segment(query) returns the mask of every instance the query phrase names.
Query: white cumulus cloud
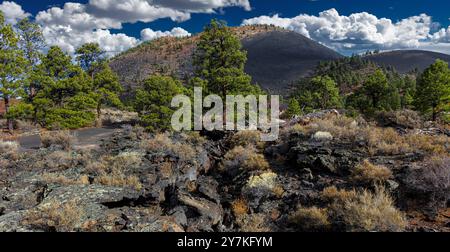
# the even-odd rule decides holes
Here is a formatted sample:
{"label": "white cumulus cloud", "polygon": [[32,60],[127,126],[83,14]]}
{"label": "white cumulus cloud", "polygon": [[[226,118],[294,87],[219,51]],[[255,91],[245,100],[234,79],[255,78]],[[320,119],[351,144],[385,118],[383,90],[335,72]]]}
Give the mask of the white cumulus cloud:
{"label": "white cumulus cloud", "polygon": [[[370,49],[391,50],[396,49],[419,48],[425,46],[429,49],[437,42],[450,42],[450,29],[446,30],[442,30],[436,34],[432,34],[432,29],[436,24],[432,22],[432,18],[425,14],[414,16],[395,22],[390,19],[384,18],[379,18],[367,12],[355,13],[348,16],[340,15],[336,9],[330,9],[320,13],[318,16],[302,14],[292,18],[283,18],[278,15],[270,16],[262,16],[244,20],[242,25],[263,24],[270,24],[282,27],[299,33],[305,36],[344,53],[358,52]],[[436,46],[435,51],[443,47]]]}
{"label": "white cumulus cloud", "polygon": [[[76,48],[86,42],[98,42],[102,48],[111,54],[114,54],[139,44],[141,40],[122,34],[113,34],[108,30],[113,29],[121,29],[124,23],[149,22],[164,18],[168,18],[174,21],[180,22],[185,21],[191,18],[191,13],[212,13],[226,7],[240,7],[250,11],[251,8],[249,0],[90,0],[85,4],[68,2],[62,7],[53,7],[40,12],[36,16],[36,20],[44,29],[44,34],[47,41],[50,45],[56,45],[60,46],[67,51],[73,53]],[[163,36],[190,36],[190,33],[180,28],[175,28],[170,31],[154,31],[150,29],[144,29],[141,33],[142,40],[148,40],[157,38]]]}
{"label": "white cumulus cloud", "polygon": [[18,20],[28,17],[30,14],[25,12],[20,5],[16,4],[15,2],[7,1],[3,1],[0,5],[0,11],[2,11],[5,17],[6,22],[10,23],[11,24],[16,24]]}
{"label": "white cumulus cloud", "polygon": [[147,28],[141,31],[141,40],[146,41],[148,41],[168,36],[179,37],[186,37],[191,36],[191,33],[190,33],[182,28],[178,27],[174,28],[170,31],[155,31],[149,28]]}

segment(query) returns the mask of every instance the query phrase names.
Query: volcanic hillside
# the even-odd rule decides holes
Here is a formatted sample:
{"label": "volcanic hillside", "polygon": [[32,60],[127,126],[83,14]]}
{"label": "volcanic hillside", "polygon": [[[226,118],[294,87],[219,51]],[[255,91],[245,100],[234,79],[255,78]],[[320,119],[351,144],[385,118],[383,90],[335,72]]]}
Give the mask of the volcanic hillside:
{"label": "volcanic hillside", "polygon": [[432,64],[438,59],[450,62],[450,55],[439,53],[427,51],[413,50],[399,50],[401,51],[382,52],[384,53],[375,54],[364,57],[382,66],[391,66],[395,68],[398,72],[403,73],[407,73],[416,69],[416,68],[420,71],[422,71]]}
{"label": "volcanic hillside", "polygon": [[[235,34],[242,40],[244,49],[248,52],[248,60],[245,71],[253,77],[253,81],[272,93],[283,93],[290,83],[311,72],[316,66],[319,61],[333,60],[343,57],[334,51],[299,34],[271,26],[262,25],[258,26],[248,26],[232,28]],[[123,85],[129,90],[134,88],[151,74],[159,73],[176,76],[183,79],[192,74],[192,55],[195,49],[195,45],[199,38],[199,34],[188,38],[172,38],[168,37],[145,43],[114,58],[111,63],[112,69],[117,72]]]}

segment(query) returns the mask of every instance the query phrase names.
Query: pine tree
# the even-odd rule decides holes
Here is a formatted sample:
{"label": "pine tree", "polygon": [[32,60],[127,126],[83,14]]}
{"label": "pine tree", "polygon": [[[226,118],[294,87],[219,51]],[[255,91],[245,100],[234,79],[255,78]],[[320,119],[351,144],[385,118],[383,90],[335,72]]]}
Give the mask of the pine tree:
{"label": "pine tree", "polygon": [[372,107],[377,110],[382,108],[382,103],[385,98],[389,92],[389,87],[387,78],[385,74],[382,70],[379,69],[374,72],[374,74],[370,75],[364,84],[362,89],[365,95],[368,97]]}
{"label": "pine tree", "polygon": [[97,104],[97,117],[100,118],[101,116],[101,110],[103,105],[108,105],[117,107],[122,106],[122,104],[119,96],[122,91],[123,93],[123,88],[119,81],[119,78],[116,73],[113,72],[107,63],[103,63],[99,72],[94,75],[94,79],[93,92],[95,93]]}
{"label": "pine tree", "polygon": [[[22,51],[18,47],[19,38],[12,27],[12,26],[5,23],[5,19],[2,12],[0,12],[0,96],[3,100],[7,115],[9,112],[12,99],[23,96],[24,92],[23,83],[21,79],[24,69],[25,60],[24,60]],[[13,131],[13,119],[7,118],[8,130]]]}
{"label": "pine tree", "polygon": [[74,67],[72,63],[72,58],[67,54],[63,52],[61,48],[56,46],[52,46],[42,60],[42,64],[43,70],[47,76],[51,78],[56,81],[62,79],[69,77],[72,73]]}
{"label": "pine tree", "polygon": [[138,112],[140,116],[141,122],[148,130],[153,132],[158,131],[170,130],[171,116],[175,111],[171,106],[171,102],[174,96],[185,93],[186,91],[181,82],[170,77],[164,76],[152,76],[145,81],[143,87],[137,90],[136,95],[135,108]]}
{"label": "pine tree", "polygon": [[33,103],[37,111],[37,117],[42,126],[49,128],[65,128],[74,129],[91,125],[95,119],[95,114],[91,111],[96,108],[98,104],[97,99],[98,96],[93,92],[93,80],[81,67],[73,64],[70,55],[66,54],[58,47],[51,47],[47,54],[43,59],[41,68],[43,73],[42,82],[42,87],[34,99]]}
{"label": "pine tree", "polygon": [[328,76],[318,76],[311,79],[303,79],[299,81],[296,87],[296,92],[295,96],[297,99],[304,112],[311,112],[315,109],[323,109],[338,108],[342,107],[342,101],[339,93],[339,89],[333,79]]}
{"label": "pine tree", "polygon": [[437,119],[438,115],[442,112],[448,112],[450,100],[450,71],[447,63],[441,60],[437,60],[436,62],[426,69],[420,77],[417,86],[415,105],[417,109],[426,115],[430,115],[433,121]]}
{"label": "pine tree", "polygon": [[311,80],[311,85],[313,100],[315,108],[324,109],[335,108],[339,108],[343,105],[339,94],[339,90],[334,81],[330,77],[326,76],[318,76]]}
{"label": "pine tree", "polygon": [[29,20],[27,17],[18,23],[17,26],[20,39],[19,45],[24,54],[25,59],[26,75],[25,79],[28,90],[28,102],[31,102],[37,92],[39,88],[39,72],[38,68],[42,55],[41,50],[45,48],[46,45],[42,30],[38,24]]}
{"label": "pine tree", "polygon": [[94,72],[95,71],[95,67],[101,67],[100,64],[102,60],[103,62],[105,52],[101,49],[99,44],[97,43],[86,43],[76,50],[75,55],[76,53],[76,59],[77,61],[84,71],[88,72],[92,77]]}
{"label": "pine tree", "polygon": [[289,100],[288,107],[285,113],[287,118],[291,118],[295,116],[301,115],[302,113],[302,111],[299,103],[297,99],[293,98],[292,98]]}
{"label": "pine tree", "polygon": [[263,91],[256,85],[251,85],[251,77],[244,72],[244,67],[247,60],[246,52],[242,50],[242,46],[240,41],[226,25],[223,21],[212,20],[210,24],[206,26],[197,45],[197,49],[194,56],[195,76],[205,81],[209,93],[217,94],[223,98],[227,95],[236,94],[246,95],[249,94],[259,94]]}

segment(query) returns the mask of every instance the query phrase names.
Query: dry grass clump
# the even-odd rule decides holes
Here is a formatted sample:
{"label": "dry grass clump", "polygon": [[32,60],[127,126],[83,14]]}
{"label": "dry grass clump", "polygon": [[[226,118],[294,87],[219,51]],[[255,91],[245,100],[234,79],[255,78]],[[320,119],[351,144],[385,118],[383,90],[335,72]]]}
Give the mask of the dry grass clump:
{"label": "dry grass clump", "polygon": [[392,171],[386,167],[372,164],[369,160],[365,160],[352,169],[352,173],[351,180],[357,183],[370,184],[376,184],[384,182],[392,178]]}
{"label": "dry grass clump", "polygon": [[138,152],[123,152],[115,156],[110,156],[108,155],[100,157],[100,160],[92,162],[86,165],[85,170],[89,172],[94,174],[98,174],[106,172],[122,172],[127,170],[131,170],[139,167],[142,163],[143,154]]}
{"label": "dry grass clump", "polygon": [[134,188],[134,189],[140,191],[143,187],[143,186],[138,177],[133,175],[134,176],[128,176],[122,173],[105,173],[95,178],[94,183],[97,183],[103,185],[111,186],[128,187]]}
{"label": "dry grass clump", "polygon": [[393,128],[370,128],[365,132],[370,154],[377,154],[396,155],[415,151],[417,150],[422,151],[428,154],[439,154],[448,153],[449,149],[445,146],[450,142],[450,138],[442,135],[438,136],[415,134],[411,133],[403,136],[400,136]]}
{"label": "dry grass clump", "polygon": [[75,138],[73,134],[69,131],[54,131],[50,132],[43,132],[40,134],[41,142],[44,148],[48,148],[54,146],[60,147],[64,150],[70,150],[75,140]]}
{"label": "dry grass clump", "polygon": [[372,155],[379,154],[392,155],[396,155],[404,153],[410,151],[410,147],[398,133],[394,129],[390,128],[381,128],[371,127],[366,130],[365,135],[365,139],[366,139],[369,151]]}
{"label": "dry grass clump", "polygon": [[261,139],[261,133],[258,131],[254,131],[246,130],[244,131],[240,131],[233,135],[230,140],[229,143],[232,148],[239,146],[241,146],[245,147],[250,145],[255,147],[258,149],[263,149],[265,145],[265,144]]}
{"label": "dry grass clump", "polygon": [[29,211],[24,217],[22,221],[23,224],[29,226],[47,231],[68,232],[75,231],[80,223],[85,214],[84,210],[80,206],[79,202],[76,200],[71,200],[71,201],[64,203],[57,202],[55,201],[44,205],[39,207],[38,209]]}
{"label": "dry grass clump", "polygon": [[450,137],[444,135],[434,136],[419,134],[409,134],[404,137],[405,142],[410,145],[410,148],[420,150],[428,154],[446,154],[450,153]]}
{"label": "dry grass clump", "polygon": [[287,135],[298,134],[306,135],[307,137],[311,136],[317,132],[327,132],[331,134],[334,138],[342,140],[350,141],[354,141],[360,138],[362,132],[364,128],[360,127],[354,119],[343,116],[334,116],[321,119],[314,119],[306,125],[302,125],[298,124],[293,126],[288,129]]}
{"label": "dry grass clump", "polygon": [[142,148],[151,153],[158,154],[172,155],[178,158],[183,161],[191,161],[195,158],[197,153],[193,147],[189,145],[178,142],[174,142],[167,134],[157,134],[154,138],[147,140],[141,141],[141,148]]}
{"label": "dry grass clump", "polygon": [[93,183],[111,186],[116,186],[129,187],[133,188],[137,190],[142,190],[143,186],[138,177],[133,175],[129,175],[130,171],[134,169],[139,168],[143,161],[143,154],[138,152],[123,152],[116,156],[102,156],[99,161],[88,164],[85,169],[88,173],[92,174],[94,177]]}
{"label": "dry grass clump", "polygon": [[137,152],[123,152],[118,155],[112,158],[109,163],[110,165],[110,169],[114,170],[118,170],[131,169],[138,167],[142,164],[142,154]]}
{"label": "dry grass clump", "polygon": [[46,173],[41,176],[42,180],[49,184],[71,185],[88,185],[90,184],[88,176],[84,175],[81,176],[75,179],[72,179],[65,176],[61,174],[48,173]]}
{"label": "dry grass clump", "polygon": [[37,169],[42,169],[54,171],[59,170],[64,170],[72,168],[78,165],[78,158],[76,154],[74,153],[69,152],[65,151],[55,151],[47,155],[41,160],[37,161],[33,166]]}
{"label": "dry grass clump", "polygon": [[377,187],[374,194],[366,190],[360,191],[350,190],[352,191],[339,190],[333,187],[324,190],[321,197],[329,203],[327,207],[331,223],[334,224],[343,224],[346,231],[357,232],[370,232],[374,231],[383,232],[397,232],[402,231],[406,228],[406,223],[404,215],[394,207],[394,202],[390,195],[381,187]]}
{"label": "dry grass clump", "polygon": [[325,231],[329,230],[331,224],[328,219],[328,214],[326,209],[322,209],[315,207],[306,208],[304,207],[299,207],[296,212],[295,212],[289,216],[289,222],[296,226],[300,231],[315,232]]}
{"label": "dry grass clump", "polygon": [[248,202],[243,198],[239,198],[239,199],[234,200],[231,205],[231,209],[233,213],[236,218],[239,218],[243,216],[247,215],[247,214],[249,210]]}
{"label": "dry grass clump", "polygon": [[255,147],[249,147],[245,148],[241,146],[238,146],[233,149],[227,152],[224,157],[221,167],[222,170],[234,169],[238,169],[250,171],[259,170],[266,170],[270,168],[269,164],[265,158],[264,155],[257,153]]}
{"label": "dry grass clump", "polygon": [[200,135],[201,134],[197,131],[189,131],[191,132],[186,132],[186,133],[182,135],[186,141],[190,143],[195,146],[200,146],[206,143],[207,141],[207,139]]}
{"label": "dry grass clump", "polygon": [[11,141],[0,141],[0,155],[2,154],[17,153],[20,147],[19,143]]}

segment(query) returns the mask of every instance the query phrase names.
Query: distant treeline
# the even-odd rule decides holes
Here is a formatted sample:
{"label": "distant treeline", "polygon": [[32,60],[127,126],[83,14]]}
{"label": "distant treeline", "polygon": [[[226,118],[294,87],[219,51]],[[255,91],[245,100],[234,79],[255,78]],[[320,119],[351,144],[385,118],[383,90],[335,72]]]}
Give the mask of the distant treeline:
{"label": "distant treeline", "polygon": [[450,100],[450,71],[446,62],[438,60],[422,73],[417,70],[402,75],[391,67],[380,67],[376,64],[357,55],[333,61],[321,62],[310,77],[299,80],[293,87],[292,94],[290,98],[287,116],[291,116],[303,113],[307,113],[317,109],[344,108],[353,113],[361,113],[371,116],[380,111],[389,111],[403,109],[411,109],[419,111],[425,116],[433,120],[440,119],[449,122]]}

